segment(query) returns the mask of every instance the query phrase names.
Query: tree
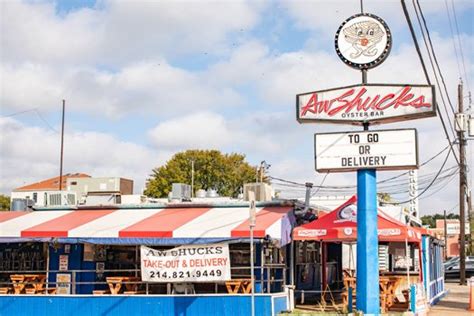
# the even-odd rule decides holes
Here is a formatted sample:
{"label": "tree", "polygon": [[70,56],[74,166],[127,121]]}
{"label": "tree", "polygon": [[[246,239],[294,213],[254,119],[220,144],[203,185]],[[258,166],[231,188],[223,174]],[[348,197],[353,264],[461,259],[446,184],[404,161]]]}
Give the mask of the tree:
{"label": "tree", "polygon": [[145,195],[152,197],[160,198],[167,197],[171,189],[172,183],[182,183],[191,184],[191,177],[192,161],[194,161],[194,191],[201,190],[216,189],[221,196],[227,196],[236,197],[244,183],[255,182],[255,177],[256,169],[247,163],[244,155],[235,153],[229,154],[223,154],[217,150],[188,150],[176,154],[164,165],[153,169],[146,186]]}
{"label": "tree", "polygon": [[10,209],[10,198],[8,196],[1,194],[0,195],[0,211],[9,211]]}
{"label": "tree", "polygon": [[378,191],[377,196],[379,201],[384,202],[390,202],[392,201],[391,196],[389,193],[379,192]]}
{"label": "tree", "polygon": [[[436,220],[439,219],[444,219],[444,214],[435,214],[433,215],[426,215],[421,217],[422,223],[424,225],[429,225],[430,228],[435,228],[436,226]],[[446,217],[446,219],[458,219],[460,218],[458,214],[450,213],[448,213]]]}

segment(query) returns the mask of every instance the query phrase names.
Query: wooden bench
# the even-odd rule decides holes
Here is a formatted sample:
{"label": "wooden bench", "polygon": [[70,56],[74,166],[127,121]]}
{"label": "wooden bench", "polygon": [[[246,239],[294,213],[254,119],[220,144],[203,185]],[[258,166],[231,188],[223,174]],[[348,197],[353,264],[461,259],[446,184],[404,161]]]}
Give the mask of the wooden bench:
{"label": "wooden bench", "polygon": [[0,290],[0,294],[7,294],[12,290],[14,289],[7,287],[1,287]]}

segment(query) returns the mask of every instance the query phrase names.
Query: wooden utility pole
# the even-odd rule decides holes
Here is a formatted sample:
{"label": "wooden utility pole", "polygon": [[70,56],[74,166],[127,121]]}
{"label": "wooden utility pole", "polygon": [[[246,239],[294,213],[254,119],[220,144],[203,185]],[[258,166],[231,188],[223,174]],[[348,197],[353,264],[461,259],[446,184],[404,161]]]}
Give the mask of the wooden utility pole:
{"label": "wooden utility pole", "polygon": [[60,158],[60,168],[59,187],[59,191],[63,190],[62,189],[63,168],[63,157],[64,137],[64,130],[65,110],[65,101],[63,98],[62,103],[62,120],[61,139]]}
{"label": "wooden utility pole", "polygon": [[447,259],[447,249],[448,245],[447,240],[447,221],[446,210],[444,210],[444,242],[445,246],[444,249],[444,256],[445,262]]}
{"label": "wooden utility pole", "polygon": [[472,210],[472,189],[470,189],[468,195],[467,199],[468,211],[468,217],[470,230],[469,233],[469,255],[473,255],[474,253],[474,247],[473,232],[474,228],[473,221],[474,220]]}
{"label": "wooden utility pole", "polygon": [[[458,134],[459,144],[460,158],[459,199],[460,230],[460,285],[466,285],[465,262],[466,251],[465,246],[465,198],[467,183],[465,157],[465,141],[464,136],[463,123],[462,125],[457,117],[456,122],[459,126],[458,127]],[[463,114],[463,87],[462,82],[458,85],[458,114]]]}

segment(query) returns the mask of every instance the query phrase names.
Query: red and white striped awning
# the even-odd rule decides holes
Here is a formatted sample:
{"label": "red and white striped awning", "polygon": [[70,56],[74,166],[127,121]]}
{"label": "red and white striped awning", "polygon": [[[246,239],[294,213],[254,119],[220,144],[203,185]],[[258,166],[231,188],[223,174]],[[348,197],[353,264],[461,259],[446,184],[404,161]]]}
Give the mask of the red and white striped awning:
{"label": "red and white striped awning", "polygon": [[[187,208],[125,209],[72,210],[17,212],[0,212],[0,238],[245,238],[249,237],[249,207],[201,207]],[[262,238],[268,235],[272,238],[277,239],[288,237],[291,229],[288,224],[292,225],[291,214],[292,207],[286,206],[257,207],[256,225],[253,233],[256,238]]]}

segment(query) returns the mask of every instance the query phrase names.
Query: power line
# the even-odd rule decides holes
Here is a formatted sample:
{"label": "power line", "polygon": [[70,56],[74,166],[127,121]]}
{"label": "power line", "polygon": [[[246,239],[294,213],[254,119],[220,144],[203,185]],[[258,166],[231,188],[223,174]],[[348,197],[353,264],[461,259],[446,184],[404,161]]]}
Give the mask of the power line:
{"label": "power line", "polygon": [[39,111],[40,110],[35,109],[34,111],[38,116],[47,126],[47,127],[56,133],[60,133],[50,125],[47,120],[43,117]]}
{"label": "power line", "polygon": [[462,43],[460,36],[459,27],[454,2],[455,1],[451,0],[452,9],[455,22],[457,37],[458,39],[461,56],[461,59],[463,67],[464,73],[464,77],[466,82],[467,88],[468,86],[468,91],[471,91],[468,78],[465,64],[464,59],[464,57]]}
{"label": "power line", "polygon": [[387,203],[389,204],[398,205],[407,203],[412,201],[418,198],[424,194],[433,184],[436,180],[442,171],[450,155],[451,151],[449,151],[442,165],[434,178],[428,186],[423,189],[421,193],[420,193],[416,196],[408,200],[400,202],[392,203]]}
{"label": "power line", "polygon": [[[438,78],[436,70],[437,69],[443,85],[445,93],[453,115],[455,114],[455,110],[452,104],[446,84],[442,73],[439,64],[431,39],[431,38],[423,12],[418,0],[416,0],[416,6],[415,4],[415,0],[412,0],[413,5],[420,28],[424,43],[426,48],[437,86],[440,91],[441,100],[444,106],[445,111],[448,118],[448,122],[450,126],[453,133],[455,133],[453,126],[449,118],[450,116],[447,110],[447,107]],[[423,21],[423,26],[420,19],[420,18],[420,14]],[[424,35],[426,30],[426,36]],[[426,41],[428,37],[428,42]],[[435,60],[433,64],[433,59]],[[435,65],[437,66],[435,70]],[[432,60],[431,54],[433,58]]]}
{"label": "power line", "polygon": [[11,117],[22,114],[34,111],[36,111],[37,108],[34,108],[30,109],[17,112],[16,112],[6,115],[0,117],[6,118],[7,117]]}
{"label": "power line", "polygon": [[[305,190],[305,184],[296,182],[291,180],[287,180],[282,178],[277,177],[269,176],[269,178],[276,181],[282,183],[274,183],[274,185],[288,187],[296,189],[300,188],[301,192]],[[356,188],[356,185],[342,186],[323,186],[321,183],[320,186],[316,186],[316,188],[320,188],[324,191],[325,190],[334,189],[335,191],[343,189],[348,189],[352,190],[352,189]],[[448,144],[447,146],[430,158],[423,162],[420,166],[421,167],[426,165],[438,157],[450,147]],[[408,172],[404,172],[400,174],[377,182],[378,185],[392,181],[401,177],[408,174]],[[429,174],[425,175],[420,176],[425,177],[431,175]],[[454,167],[450,167],[448,170]],[[407,180],[402,180],[405,181]],[[348,192],[350,191],[345,191]]]}
{"label": "power line", "polygon": [[449,13],[450,10],[448,6],[447,0],[444,0],[446,9],[446,11],[448,18],[451,35],[456,59],[458,70],[459,77],[462,77],[461,70],[457,48],[456,43],[455,36],[453,30],[450,12]]}
{"label": "power line", "polygon": [[318,193],[323,186],[324,183],[326,179],[329,174],[329,172],[325,174],[321,182],[317,188],[314,193],[311,194],[311,198],[312,197]]}
{"label": "power line", "polygon": [[30,109],[12,113],[7,115],[1,116],[3,118],[11,117],[27,113],[32,112],[34,112],[38,117],[48,128],[56,133],[60,133],[43,117],[38,108],[32,108]]}
{"label": "power line", "polygon": [[[427,79],[428,84],[431,84],[423,58],[413,27],[406,5],[404,0],[401,0],[401,3],[402,7],[407,23],[409,27],[412,38],[422,67],[425,77],[426,81]],[[451,144],[452,144],[449,134],[447,130],[446,125],[441,115],[438,115],[442,124],[445,135],[450,145]],[[451,145],[451,147],[450,148],[458,164],[460,164],[459,160]],[[435,103],[436,107],[439,113],[439,107],[436,101]]]}

